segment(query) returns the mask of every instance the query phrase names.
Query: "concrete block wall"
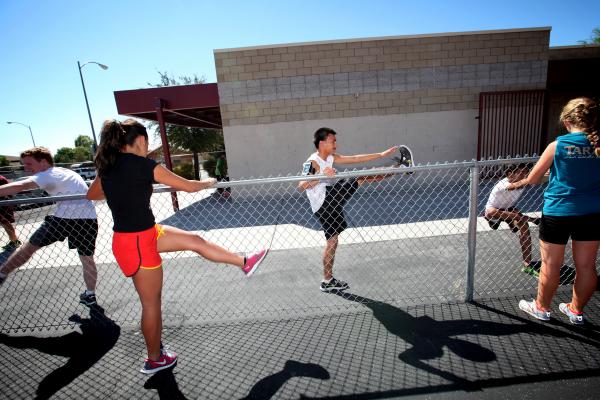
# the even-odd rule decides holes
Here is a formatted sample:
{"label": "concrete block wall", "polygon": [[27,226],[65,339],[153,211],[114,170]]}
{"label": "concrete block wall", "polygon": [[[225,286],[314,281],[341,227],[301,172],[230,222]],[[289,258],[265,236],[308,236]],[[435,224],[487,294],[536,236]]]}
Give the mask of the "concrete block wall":
{"label": "concrete block wall", "polygon": [[[273,139],[282,137],[281,128],[294,133],[298,122],[300,130],[309,120],[333,127],[337,124],[350,127],[347,137],[354,143],[362,133],[351,129],[356,123],[346,123],[341,120],[370,117],[376,133],[378,125],[387,126],[389,117],[398,122],[398,116],[425,113],[436,120],[436,113],[458,112],[466,118],[475,118],[478,107],[479,93],[483,91],[538,89],[545,87],[548,61],[549,28],[526,29],[363,39],[216,50],[214,52],[226,145],[230,158],[241,156],[238,151],[249,151],[248,145],[243,149],[235,143],[243,135],[259,131],[265,132],[278,131],[269,139],[263,134],[256,144],[265,150],[274,151]],[[282,164],[276,168],[267,167],[256,161],[254,166],[240,163],[262,175],[273,170],[288,172],[296,171],[295,166]],[[469,158],[470,150],[427,158],[431,160]],[[387,141],[385,132],[370,137],[378,149]],[[463,120],[459,125],[444,128],[459,129],[474,125]],[[235,175],[237,162],[233,159],[229,164]],[[364,152],[365,148],[355,148],[356,152]]]}

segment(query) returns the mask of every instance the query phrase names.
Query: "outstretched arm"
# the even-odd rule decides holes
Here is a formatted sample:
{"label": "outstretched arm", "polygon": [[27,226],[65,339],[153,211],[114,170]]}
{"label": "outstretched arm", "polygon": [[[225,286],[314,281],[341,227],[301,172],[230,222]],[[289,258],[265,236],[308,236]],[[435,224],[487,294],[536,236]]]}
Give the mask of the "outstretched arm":
{"label": "outstretched arm", "polygon": [[37,189],[38,185],[32,181],[25,180],[25,181],[14,182],[4,185],[0,186],[0,197],[8,196],[13,195],[26,190]]}
{"label": "outstretched arm", "polygon": [[181,191],[190,192],[196,192],[210,187],[217,183],[216,179],[212,178],[204,180],[189,180],[179,176],[170,171],[161,165],[157,165],[153,172],[155,181]]}
{"label": "outstretched arm", "polygon": [[394,146],[384,151],[379,153],[363,154],[348,156],[334,154],[334,162],[340,164],[345,164],[362,163],[374,160],[381,158],[388,157],[397,151],[398,146]]}
{"label": "outstretched arm", "polygon": [[550,143],[544,151],[535,165],[526,178],[508,185],[507,190],[512,190],[519,189],[527,185],[533,185],[541,183],[543,179],[545,174],[552,165],[556,149],[556,140],[555,142]]}

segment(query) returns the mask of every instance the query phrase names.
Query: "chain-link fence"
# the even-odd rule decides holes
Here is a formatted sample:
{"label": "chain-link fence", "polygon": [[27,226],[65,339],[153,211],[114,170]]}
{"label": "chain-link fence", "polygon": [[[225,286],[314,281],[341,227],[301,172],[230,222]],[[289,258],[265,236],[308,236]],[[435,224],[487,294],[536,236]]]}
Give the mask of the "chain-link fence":
{"label": "chain-link fence", "polygon": [[[523,272],[522,225],[500,222],[498,226],[484,218],[485,205],[491,190],[499,179],[482,173],[482,168],[536,161],[532,158],[430,165],[405,168],[358,170],[339,173],[337,178],[349,180],[387,174],[382,181],[362,184],[344,206],[348,228],[340,235],[333,270],[335,277],[349,282],[353,293],[391,304],[428,304],[533,292],[538,284],[536,278]],[[323,179],[319,177],[291,176],[287,177],[234,181],[218,185],[232,188],[228,198],[214,188],[196,193],[176,193],[178,210],[167,188],[157,188],[150,202],[158,223],[192,231],[204,238],[234,252],[244,253],[267,247],[271,252],[254,275],[247,279],[238,268],[210,262],[192,252],[163,253],[164,268],[163,309],[165,325],[230,320],[281,319],[347,310],[352,304],[340,297],[323,295],[319,289],[323,274],[323,260],[326,243],[318,218],[313,214],[306,195],[298,190],[298,181]],[[0,331],[17,331],[45,329],[69,325],[65,317],[78,309],[79,294],[85,289],[81,259],[75,250],[69,250],[65,241],[42,247],[19,269],[10,275],[0,288]],[[112,216],[104,200],[95,203],[99,228],[94,257],[98,273],[96,292],[99,304],[113,320],[123,325],[138,324],[141,306],[131,280],[123,276],[112,255]],[[52,212],[58,202],[83,198],[77,195],[40,199],[44,206],[16,212],[16,231],[21,240],[26,241]],[[543,186],[526,188],[517,205],[523,214],[532,218],[541,216]],[[538,227],[527,222],[533,262],[539,260]],[[18,199],[0,202],[3,207],[36,201]],[[565,267],[562,281],[567,284],[574,272]],[[571,253],[567,252],[565,263],[572,266]],[[3,252],[0,259],[3,264],[9,254]],[[8,241],[2,230],[0,240]]]}

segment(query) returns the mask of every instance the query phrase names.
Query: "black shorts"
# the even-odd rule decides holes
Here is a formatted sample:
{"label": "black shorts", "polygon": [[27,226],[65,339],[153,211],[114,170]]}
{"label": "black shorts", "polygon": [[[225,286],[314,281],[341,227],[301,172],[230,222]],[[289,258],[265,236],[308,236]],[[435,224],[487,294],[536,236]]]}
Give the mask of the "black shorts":
{"label": "black shorts", "polygon": [[36,230],[29,240],[30,243],[36,246],[43,247],[51,244],[57,241],[63,241],[68,237],[68,247],[71,249],[77,249],[79,255],[88,256],[94,255],[95,249],[95,245],[98,232],[98,224],[96,219],[75,219],[59,218],[51,215],[46,217],[41,226]]}
{"label": "black shorts", "polygon": [[600,213],[592,214],[578,216],[550,216],[542,215],[539,231],[540,240],[549,243],[565,245],[570,237],[572,240],[581,241],[596,241],[600,239]]}
{"label": "black shorts", "polygon": [[347,201],[354,194],[358,187],[358,182],[354,179],[342,180],[338,181],[335,185],[326,187],[327,192],[323,204],[319,210],[315,213],[324,230],[325,236],[327,240],[334,236],[339,234],[347,228],[347,224],[344,213],[343,208]]}

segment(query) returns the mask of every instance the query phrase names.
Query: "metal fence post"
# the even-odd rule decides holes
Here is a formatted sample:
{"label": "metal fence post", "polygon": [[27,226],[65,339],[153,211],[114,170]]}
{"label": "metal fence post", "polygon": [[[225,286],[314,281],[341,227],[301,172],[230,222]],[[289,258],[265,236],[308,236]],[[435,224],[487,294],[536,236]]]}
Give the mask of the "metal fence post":
{"label": "metal fence post", "polygon": [[477,220],[478,191],[479,187],[479,166],[477,161],[474,166],[470,168],[469,208],[468,231],[468,241],[467,245],[468,251],[466,278],[466,284],[465,301],[473,301],[474,284],[474,272],[475,268],[476,246]]}

